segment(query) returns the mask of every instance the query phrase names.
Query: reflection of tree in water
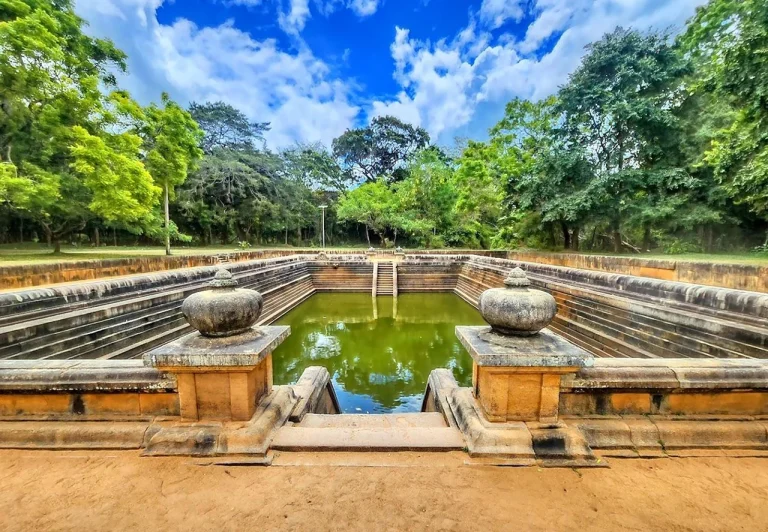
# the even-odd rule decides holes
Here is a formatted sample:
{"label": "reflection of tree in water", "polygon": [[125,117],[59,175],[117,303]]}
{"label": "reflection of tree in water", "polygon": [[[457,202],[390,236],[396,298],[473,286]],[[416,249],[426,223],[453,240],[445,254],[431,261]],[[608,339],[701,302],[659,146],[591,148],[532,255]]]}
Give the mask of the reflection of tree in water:
{"label": "reflection of tree in water", "polygon": [[[399,297],[396,320],[393,316],[392,298],[380,297],[374,301],[368,294],[317,294],[278,322],[292,326],[292,335],[274,352],[274,374],[276,384],[295,382],[308,365],[321,365],[327,368],[336,383],[347,392],[368,397],[387,411],[396,408],[411,396],[423,394],[430,371],[441,367],[451,368],[460,384],[469,385],[471,381],[471,359],[455,337],[454,329],[457,324],[483,324],[482,319],[477,311],[453,294],[404,294]],[[378,319],[374,320],[373,304],[377,306]],[[346,411],[353,405],[341,405]]]}

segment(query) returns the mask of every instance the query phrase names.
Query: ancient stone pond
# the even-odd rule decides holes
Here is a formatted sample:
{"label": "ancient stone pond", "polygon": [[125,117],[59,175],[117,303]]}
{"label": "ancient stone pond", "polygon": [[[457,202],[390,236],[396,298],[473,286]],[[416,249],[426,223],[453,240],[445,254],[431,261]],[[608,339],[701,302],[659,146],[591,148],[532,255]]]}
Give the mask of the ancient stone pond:
{"label": "ancient stone pond", "polygon": [[[471,457],[482,457],[508,464],[602,465],[592,450],[620,456],[656,456],[698,450],[768,451],[768,297],[755,282],[766,274],[743,268],[707,269],[658,261],[600,260],[584,256],[576,269],[503,252],[342,254],[280,251],[248,255],[233,263],[173,269],[167,264],[130,264],[130,268],[153,268],[147,273],[0,292],[0,448],[141,449],[148,455],[238,456],[268,464],[274,451],[466,450]],[[221,299],[231,300],[235,290],[250,293],[251,310],[227,314],[237,304],[218,306]],[[223,335],[209,334],[208,325],[225,325]]]}
{"label": "ancient stone pond", "polygon": [[292,334],[273,354],[275,384],[294,384],[307,366],[323,365],[330,373],[342,413],[359,413],[417,412],[421,410],[423,397],[429,374],[435,368],[450,368],[461,386],[470,386],[472,378],[472,360],[457,338],[454,330],[456,325],[482,325],[484,321],[477,310],[454,294],[440,293],[373,297],[369,294],[352,293],[336,294],[315,294],[275,323],[291,327]]}

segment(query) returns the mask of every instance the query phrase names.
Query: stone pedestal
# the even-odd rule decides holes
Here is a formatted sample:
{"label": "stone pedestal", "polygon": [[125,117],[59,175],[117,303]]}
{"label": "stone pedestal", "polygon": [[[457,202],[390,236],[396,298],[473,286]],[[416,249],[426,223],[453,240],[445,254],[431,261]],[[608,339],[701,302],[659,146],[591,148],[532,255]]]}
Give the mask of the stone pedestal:
{"label": "stone pedestal", "polygon": [[561,375],[577,372],[579,368],[592,365],[593,356],[546,329],[533,336],[510,336],[499,334],[487,326],[457,326],[456,331],[457,336],[473,358],[473,392],[487,419],[494,422],[521,421],[535,421],[543,423],[556,423],[558,419],[559,396]]}
{"label": "stone pedestal", "polygon": [[251,419],[261,398],[271,392],[273,379],[272,370],[272,352],[290,333],[290,326],[270,326],[253,328],[242,334],[220,338],[207,337],[195,332],[154,350],[144,355],[144,364],[176,375],[181,418],[186,421],[212,420],[225,421],[247,421]]}

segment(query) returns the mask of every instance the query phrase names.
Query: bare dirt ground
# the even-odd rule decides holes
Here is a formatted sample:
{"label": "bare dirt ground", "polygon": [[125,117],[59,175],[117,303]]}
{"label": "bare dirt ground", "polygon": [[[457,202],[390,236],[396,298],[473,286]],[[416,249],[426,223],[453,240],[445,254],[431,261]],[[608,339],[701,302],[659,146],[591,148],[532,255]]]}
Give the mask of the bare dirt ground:
{"label": "bare dirt ground", "polygon": [[575,469],[507,468],[464,464],[466,457],[461,453],[422,456],[413,454],[356,456],[299,454],[279,456],[272,467],[213,465],[191,458],[140,458],[137,452],[88,452],[0,451],[0,530],[345,530],[525,530],[578,531],[653,530],[665,531],[716,530],[768,530],[768,458],[670,458],[651,460],[610,460],[611,469]]}

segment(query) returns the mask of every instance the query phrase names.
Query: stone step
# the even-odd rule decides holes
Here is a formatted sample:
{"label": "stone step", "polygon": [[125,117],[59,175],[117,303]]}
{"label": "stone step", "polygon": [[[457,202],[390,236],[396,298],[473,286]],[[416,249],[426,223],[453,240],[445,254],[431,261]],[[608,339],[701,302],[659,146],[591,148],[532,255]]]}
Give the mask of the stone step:
{"label": "stone step", "polygon": [[404,413],[382,414],[343,414],[339,415],[323,414],[307,414],[297,426],[304,428],[362,428],[369,429],[374,428],[417,427],[426,428],[431,427],[438,428],[447,426],[443,415],[438,412],[429,412],[427,413]]}
{"label": "stone step", "polygon": [[747,358],[758,354],[758,358],[768,358],[768,352],[756,349],[750,354],[733,351],[720,346],[716,346],[699,339],[692,340],[673,331],[645,326],[638,322],[631,322],[631,325],[626,325],[618,318],[611,316],[610,312],[593,309],[587,311],[572,303],[562,303],[568,308],[567,316],[577,322],[582,322],[592,328],[599,330],[613,337],[619,337],[626,342],[668,358]]}
{"label": "stone step", "polygon": [[599,316],[615,325],[622,325],[655,335],[660,338],[669,338],[679,345],[700,351],[719,358],[731,357],[734,353],[759,358],[768,358],[768,349],[755,344],[748,344],[727,338],[723,336],[716,336],[694,328],[676,325],[636,313],[631,313],[623,309],[600,304],[584,298],[576,297],[555,292],[554,295],[559,304],[585,312],[590,315]]}
{"label": "stone step", "polygon": [[449,427],[411,427],[365,428],[344,427],[330,428],[307,428],[299,426],[283,426],[277,433],[271,445],[271,449],[287,451],[445,451],[461,450],[466,446],[462,435],[457,429]]}
{"label": "stone step", "polygon": [[117,331],[111,334],[101,337],[97,341],[77,346],[71,349],[54,352],[41,358],[48,360],[113,358],[115,353],[119,353],[138,345],[144,339],[163,335],[180,327],[187,325],[185,318],[181,314],[151,324],[135,327],[131,329]]}
{"label": "stone step", "polygon": [[133,343],[128,346],[109,353],[99,358],[108,359],[120,360],[140,358],[144,353],[154,348],[165,344],[193,331],[193,329],[184,321],[183,325],[178,326],[150,337],[146,337]]}
{"label": "stone step", "polygon": [[90,344],[113,334],[137,328],[151,328],[156,324],[161,324],[170,319],[176,319],[182,315],[178,304],[169,306],[151,307],[145,310],[91,324],[41,336],[0,349],[0,358],[9,359],[21,359],[44,358],[47,354],[85,347]]}
{"label": "stone step", "polygon": [[557,323],[560,327],[565,328],[573,333],[587,338],[586,342],[596,341],[602,350],[607,351],[618,357],[660,358],[655,354],[607,335],[597,330],[574,321],[557,315],[553,323]]}

